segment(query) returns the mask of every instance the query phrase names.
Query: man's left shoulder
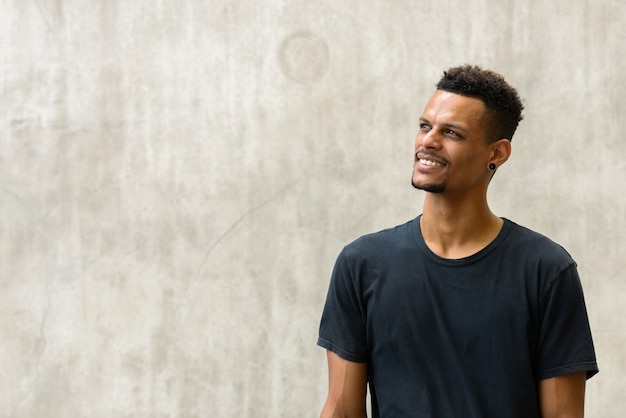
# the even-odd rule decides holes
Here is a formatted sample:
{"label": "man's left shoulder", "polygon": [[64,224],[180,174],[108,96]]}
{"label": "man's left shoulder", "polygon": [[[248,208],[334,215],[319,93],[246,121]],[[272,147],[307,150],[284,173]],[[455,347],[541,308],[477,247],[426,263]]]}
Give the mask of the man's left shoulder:
{"label": "man's left shoulder", "polygon": [[510,233],[511,241],[523,254],[532,255],[542,260],[552,260],[567,263],[574,263],[573,258],[564,247],[547,236],[543,234],[509,220],[505,219],[510,225]]}

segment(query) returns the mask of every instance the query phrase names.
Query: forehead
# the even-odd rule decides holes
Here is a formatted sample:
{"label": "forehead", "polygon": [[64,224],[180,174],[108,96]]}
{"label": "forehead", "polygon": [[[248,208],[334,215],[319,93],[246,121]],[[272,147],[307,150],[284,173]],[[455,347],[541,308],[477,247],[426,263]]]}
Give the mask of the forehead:
{"label": "forehead", "polygon": [[478,127],[477,124],[482,126],[482,120],[485,110],[485,105],[480,99],[472,98],[441,90],[437,90],[428,101],[423,112],[423,117],[434,123],[450,123],[466,125],[468,127]]}

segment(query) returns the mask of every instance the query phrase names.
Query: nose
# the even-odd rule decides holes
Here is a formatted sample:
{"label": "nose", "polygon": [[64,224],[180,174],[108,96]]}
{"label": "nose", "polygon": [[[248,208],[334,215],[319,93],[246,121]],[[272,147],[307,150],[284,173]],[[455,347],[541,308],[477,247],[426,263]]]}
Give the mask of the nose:
{"label": "nose", "polygon": [[432,129],[427,132],[420,132],[416,139],[416,148],[422,148],[427,149],[440,148],[441,144],[441,139],[435,130]]}

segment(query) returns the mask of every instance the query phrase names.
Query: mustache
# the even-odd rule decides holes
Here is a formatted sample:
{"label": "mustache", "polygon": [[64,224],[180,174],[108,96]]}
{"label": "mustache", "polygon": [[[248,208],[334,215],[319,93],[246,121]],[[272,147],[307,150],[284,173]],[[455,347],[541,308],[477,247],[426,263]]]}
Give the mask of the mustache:
{"label": "mustache", "polygon": [[430,157],[434,160],[441,162],[445,164],[449,164],[449,160],[448,159],[444,157],[427,150],[421,149],[420,149],[415,152],[415,159],[417,160],[419,154],[419,158],[426,158]]}

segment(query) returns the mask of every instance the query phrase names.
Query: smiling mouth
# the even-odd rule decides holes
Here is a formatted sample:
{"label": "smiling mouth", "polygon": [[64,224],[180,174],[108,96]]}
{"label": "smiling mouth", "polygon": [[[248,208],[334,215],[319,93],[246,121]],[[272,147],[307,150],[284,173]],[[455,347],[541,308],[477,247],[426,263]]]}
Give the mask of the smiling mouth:
{"label": "smiling mouth", "polygon": [[444,165],[444,164],[431,160],[421,158],[417,161],[421,164],[429,166],[438,167],[443,167]]}

